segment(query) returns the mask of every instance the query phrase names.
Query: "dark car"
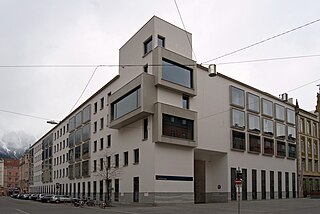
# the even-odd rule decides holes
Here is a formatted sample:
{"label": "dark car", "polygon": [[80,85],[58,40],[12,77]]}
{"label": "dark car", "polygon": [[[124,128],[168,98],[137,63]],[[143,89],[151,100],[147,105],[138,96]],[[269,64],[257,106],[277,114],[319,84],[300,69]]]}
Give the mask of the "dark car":
{"label": "dark car", "polygon": [[31,194],[29,197],[30,200],[36,200],[38,196],[38,194]]}
{"label": "dark car", "polygon": [[41,198],[41,202],[46,202],[46,203],[50,202],[50,200],[53,195],[51,194],[47,194],[45,195]]}

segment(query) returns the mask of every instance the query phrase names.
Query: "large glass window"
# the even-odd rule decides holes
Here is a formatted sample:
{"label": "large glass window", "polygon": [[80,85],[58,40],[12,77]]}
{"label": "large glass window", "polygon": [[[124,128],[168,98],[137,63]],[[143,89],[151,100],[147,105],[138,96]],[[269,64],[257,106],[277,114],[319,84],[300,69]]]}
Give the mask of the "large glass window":
{"label": "large glass window", "polygon": [[231,104],[241,107],[245,108],[244,107],[245,99],[244,90],[231,86]]}
{"label": "large glass window", "polygon": [[89,157],[89,142],[85,142],[87,143],[83,143],[82,146],[82,158],[84,159]]}
{"label": "large glass window", "polygon": [[90,139],[90,123],[86,124],[84,127],[83,125],[82,132],[82,141],[86,141]]}
{"label": "large glass window", "polygon": [[263,118],[263,133],[267,135],[273,136],[274,134],[274,124],[272,120],[270,120]]}
{"label": "large glass window", "polygon": [[292,144],[289,143],[288,146],[288,157],[292,158],[296,158],[296,145]]}
{"label": "large glass window", "polygon": [[74,130],[75,128],[75,117],[73,117],[69,119],[69,127],[68,125],[69,129],[70,132]]}
{"label": "large glass window", "polygon": [[248,121],[249,131],[260,132],[260,117],[256,115],[248,114]]}
{"label": "large glass window", "polygon": [[276,123],[276,137],[281,139],[285,139],[285,125],[280,123]]}
{"label": "large glass window", "polygon": [[70,179],[74,179],[74,165],[69,165],[68,168],[69,169],[68,172],[69,170],[68,177]]}
{"label": "large glass window", "polygon": [[273,115],[273,105],[271,101],[264,99],[262,99],[262,112],[264,115],[272,117]]}
{"label": "large glass window", "polygon": [[75,135],[75,144],[78,145],[81,143],[82,131],[81,127],[80,129],[77,129]]}
{"label": "large glass window", "polygon": [[288,130],[288,137],[287,135],[288,140],[293,141],[297,140],[296,139],[296,131],[295,127],[288,126],[287,128]]}
{"label": "large glass window", "polygon": [[259,96],[253,95],[255,94],[247,93],[247,106],[248,110],[249,110],[259,113],[260,111],[260,101]]}
{"label": "large glass window", "polygon": [[75,132],[70,132],[69,137],[69,147],[73,147],[75,142]]}
{"label": "large glass window", "polygon": [[130,92],[126,95],[115,102],[111,104],[112,114],[112,120],[114,120],[121,117],[126,114],[140,107],[140,85],[139,87]]}
{"label": "large glass window", "polygon": [[241,150],[245,150],[245,133],[232,130],[232,148],[235,149]]}
{"label": "large glass window", "polygon": [[91,116],[91,105],[89,105],[83,109],[83,123],[85,123],[90,120]]}
{"label": "large glass window", "polygon": [[88,176],[89,174],[89,160],[85,161],[83,161],[82,164],[82,176]]}
{"label": "large glass window", "polygon": [[79,173],[81,172],[80,163],[76,163],[75,166],[75,176],[76,178],[80,178],[81,174]]}
{"label": "large glass window", "polygon": [[81,159],[81,146],[79,146],[75,148],[75,160],[78,161]]}
{"label": "large glass window", "polygon": [[250,133],[249,138],[249,151],[255,152],[259,152],[260,154],[261,148],[260,136],[252,135]]}
{"label": "large glass window", "polygon": [[194,132],[193,134],[194,128],[194,121],[187,119],[182,118],[170,115],[164,114],[163,115],[163,126],[162,124],[163,135],[173,137],[191,140],[193,140],[194,136]]}
{"label": "large glass window", "polygon": [[70,149],[69,152],[69,162],[73,162],[74,160],[74,149]]}
{"label": "large glass window", "polygon": [[82,111],[80,111],[80,112],[76,114],[76,122],[75,127],[79,127],[82,123]]}
{"label": "large glass window", "polygon": [[273,155],[274,155],[274,141],[273,139],[265,138],[264,139],[264,154]]}
{"label": "large glass window", "polygon": [[239,128],[245,128],[245,123],[244,118],[245,120],[244,112],[236,109],[232,109],[232,127]]}
{"label": "large glass window", "polygon": [[286,149],[285,142],[279,141],[277,141],[277,156],[284,157],[286,156]]}
{"label": "large glass window", "polygon": [[275,118],[279,120],[284,121],[285,119],[285,108],[283,106],[276,104],[275,105]]}
{"label": "large glass window", "polygon": [[152,35],[151,37],[147,39],[144,43],[144,54],[145,54],[149,53],[152,49]]}
{"label": "large glass window", "polygon": [[166,59],[163,59],[162,62],[162,79],[181,85],[185,87],[192,88],[193,86],[193,71],[192,69],[179,64],[173,62]]}
{"label": "large glass window", "polygon": [[290,109],[287,109],[287,123],[294,124],[295,124],[295,111]]}

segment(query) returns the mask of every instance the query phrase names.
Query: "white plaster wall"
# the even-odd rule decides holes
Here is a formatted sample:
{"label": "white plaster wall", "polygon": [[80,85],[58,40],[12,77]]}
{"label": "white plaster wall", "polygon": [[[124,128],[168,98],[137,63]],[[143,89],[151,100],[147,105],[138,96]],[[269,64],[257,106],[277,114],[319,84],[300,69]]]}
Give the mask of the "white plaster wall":
{"label": "white plaster wall", "polygon": [[[155,148],[155,175],[181,176],[186,176],[193,177],[193,164],[194,166],[193,159],[194,161],[193,154],[193,148],[172,145],[161,143],[156,143]],[[168,181],[157,180],[155,183],[155,192],[193,192],[193,181]],[[155,176],[153,179],[155,180]]]}

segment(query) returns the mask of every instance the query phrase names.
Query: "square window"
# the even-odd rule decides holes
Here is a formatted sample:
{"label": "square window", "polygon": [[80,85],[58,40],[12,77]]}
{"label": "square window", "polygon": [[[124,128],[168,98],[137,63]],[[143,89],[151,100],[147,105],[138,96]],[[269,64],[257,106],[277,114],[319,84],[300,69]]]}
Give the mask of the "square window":
{"label": "square window", "polygon": [[262,99],[262,111],[263,115],[271,117],[273,117],[273,107],[272,107],[273,105],[271,101],[264,99]]}
{"label": "square window", "polygon": [[260,136],[252,135],[250,133],[249,138],[249,151],[253,152],[257,152],[260,153],[261,151],[261,143]]}
{"label": "square window", "polygon": [[295,125],[295,111],[290,109],[287,109],[287,123],[289,123]]}
{"label": "square window", "polygon": [[245,120],[244,112],[236,109],[232,109],[231,113],[232,115],[231,114],[232,122],[232,127],[237,128],[244,129],[245,127],[245,123],[244,118]]}
{"label": "square window", "polygon": [[152,49],[152,36],[148,38],[144,43],[144,54],[145,54],[149,53]]}
{"label": "square window", "polygon": [[253,111],[257,113],[261,112],[260,111],[260,100],[259,96],[249,93],[247,93],[247,109],[251,111]]}
{"label": "square window", "polygon": [[273,139],[265,138],[264,139],[264,154],[273,155],[274,155],[274,141]]}
{"label": "square window", "polygon": [[274,122],[271,120],[264,118],[263,119],[263,134],[271,136],[275,135],[274,134]]}
{"label": "square window", "polygon": [[286,120],[285,119],[285,108],[282,106],[278,104],[275,104],[275,119],[282,121]]}
{"label": "square window", "polygon": [[158,36],[158,45],[159,47],[163,47],[164,49],[165,45],[165,37],[163,37],[159,35]]}
{"label": "square window", "polygon": [[280,123],[276,123],[276,137],[280,139],[283,139],[284,140],[286,135],[285,134],[285,125]]}
{"label": "square window", "polygon": [[281,157],[285,157],[286,155],[286,149],[285,142],[279,141],[277,141],[277,156]]}
{"label": "square window", "polygon": [[288,126],[287,128],[288,132],[287,130],[288,135],[287,138],[289,141],[295,141],[296,139],[296,131],[295,127]]}
{"label": "square window", "polygon": [[245,103],[245,99],[244,90],[237,88],[233,86],[231,86],[231,104],[236,106],[244,108]]}
{"label": "square window", "polygon": [[256,115],[250,114],[248,114],[248,127],[249,131],[257,132],[258,134],[260,131],[260,117]]}
{"label": "square window", "polygon": [[234,149],[241,150],[245,150],[245,133],[232,130],[232,148]]}

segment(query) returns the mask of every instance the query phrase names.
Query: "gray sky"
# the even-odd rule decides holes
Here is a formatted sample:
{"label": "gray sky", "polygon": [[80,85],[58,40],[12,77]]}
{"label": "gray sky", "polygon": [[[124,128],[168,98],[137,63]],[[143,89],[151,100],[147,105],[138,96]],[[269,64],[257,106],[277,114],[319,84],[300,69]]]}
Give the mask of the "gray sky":
{"label": "gray sky", "polygon": [[[0,65],[68,65],[91,64],[118,64],[118,49],[154,15],[182,28],[183,27],[173,0],[152,1],[148,0],[119,0],[115,1],[103,0],[0,0]],[[193,34],[193,45],[198,64],[209,60],[320,18],[320,1],[314,0],[197,0],[177,0],[187,30]],[[28,114],[51,119],[60,120],[67,116],[80,95],[95,68],[0,68],[0,110],[6,110]],[[320,57],[298,59],[223,65],[218,65],[218,72],[239,80],[276,96],[310,82],[320,79]],[[314,24],[243,51],[220,59],[213,63],[221,63],[255,59],[320,54],[320,22]],[[0,129],[7,131],[23,130],[39,138],[52,127],[41,120],[0,112]],[[307,110],[315,109],[318,81],[305,87],[289,92],[289,96],[299,100],[300,106]],[[78,105],[109,81],[118,72],[117,68],[98,68],[93,79]]]}

